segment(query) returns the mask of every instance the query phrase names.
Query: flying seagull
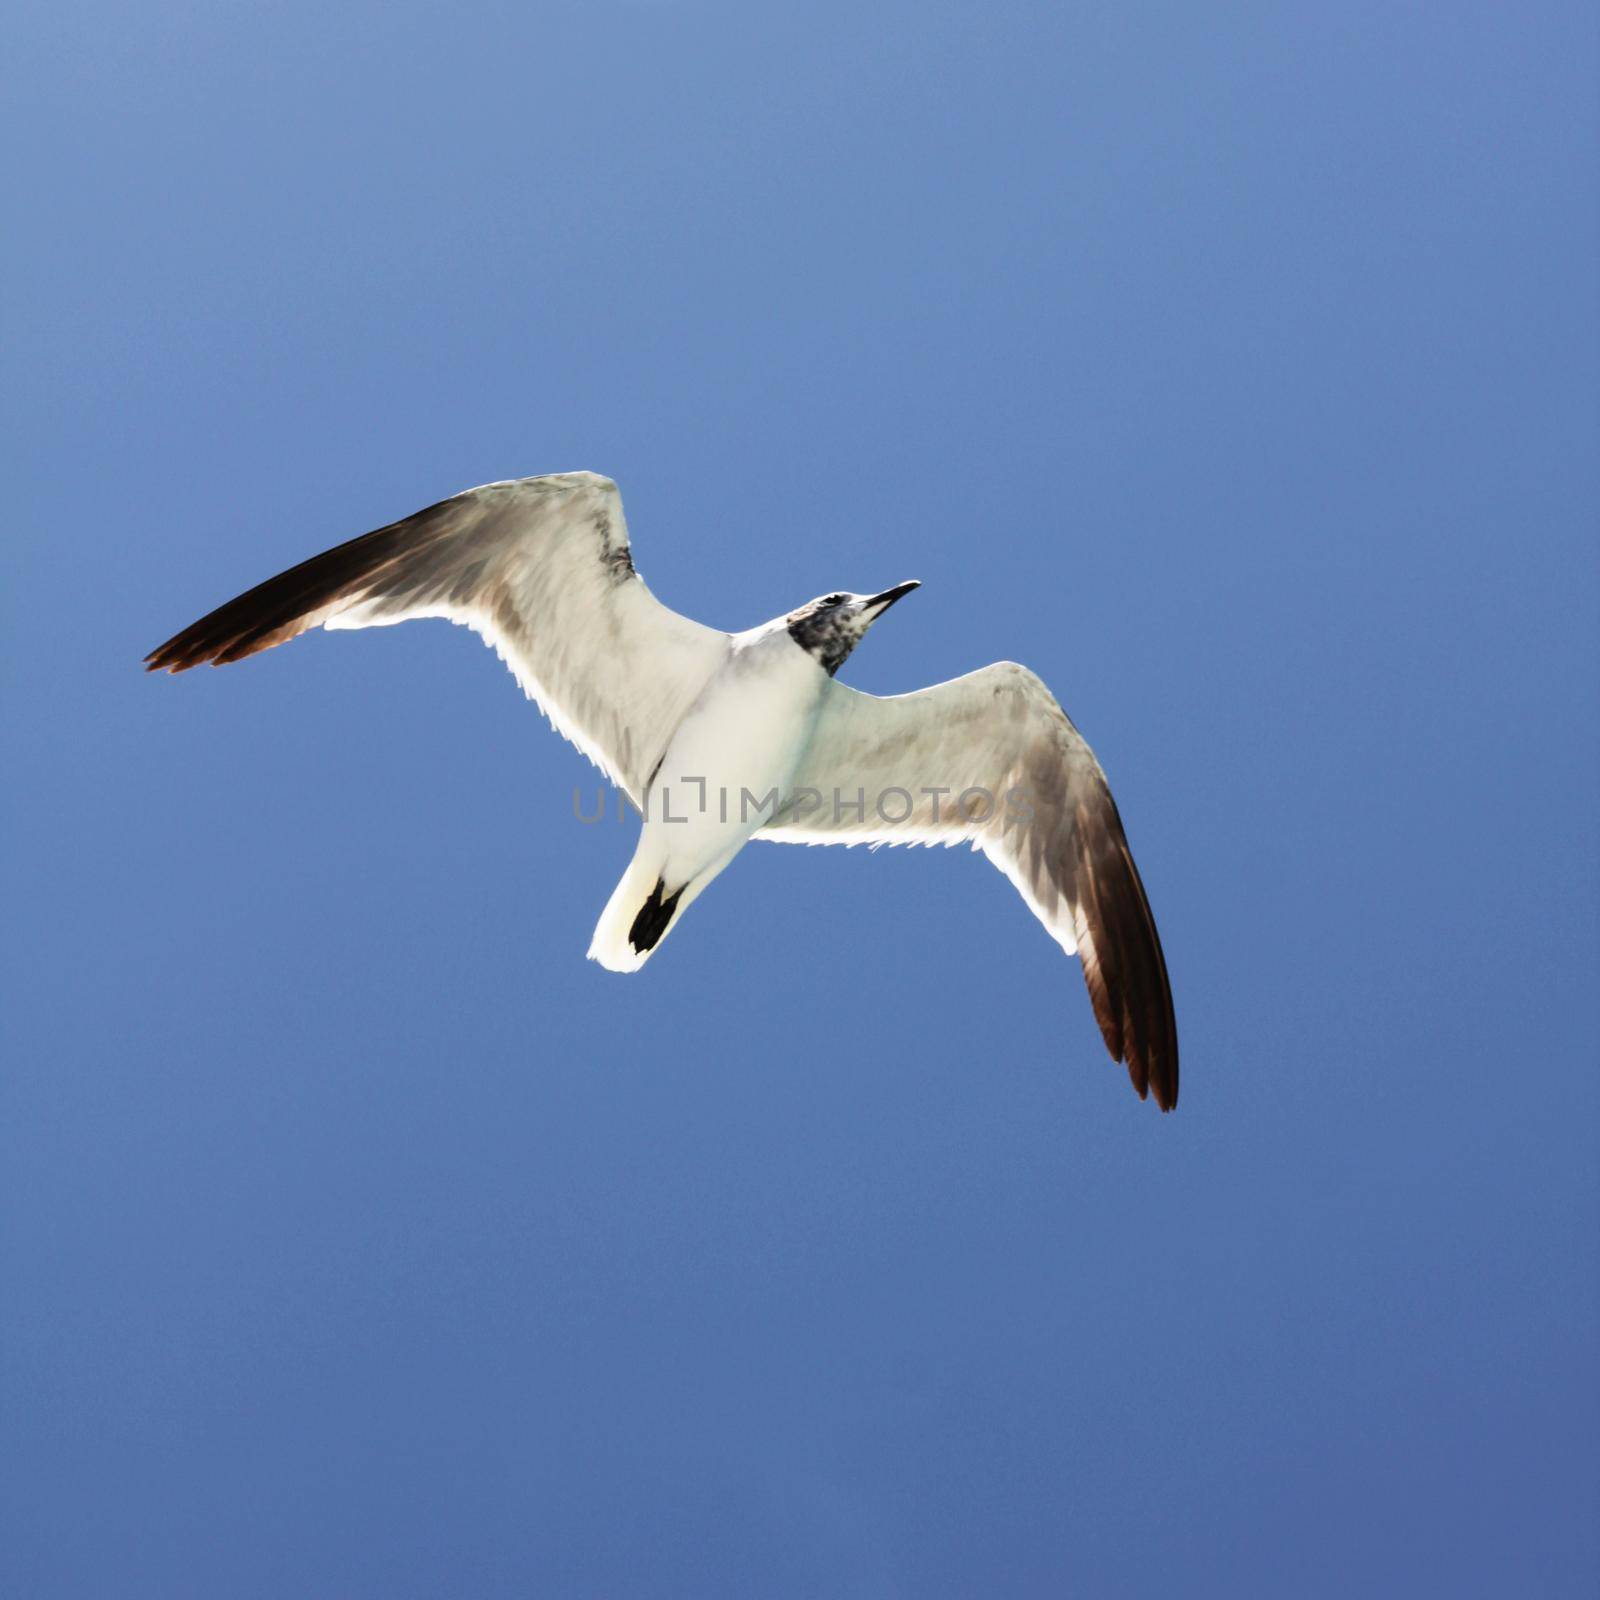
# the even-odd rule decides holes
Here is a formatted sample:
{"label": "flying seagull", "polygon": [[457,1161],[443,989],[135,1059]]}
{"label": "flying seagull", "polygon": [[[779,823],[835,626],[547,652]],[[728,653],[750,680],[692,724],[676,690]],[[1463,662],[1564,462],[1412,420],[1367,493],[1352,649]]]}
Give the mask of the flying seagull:
{"label": "flying seagull", "polygon": [[635,856],[603,912],[587,954],[611,971],[636,971],[691,904],[752,837],[806,844],[971,844],[1002,870],[1063,950],[1080,958],[1095,1014],[1112,1058],[1126,1064],[1136,1091],[1170,1111],[1178,1096],[1178,1051],[1172,999],[1157,930],[1105,777],[1092,751],[1037,675],[1006,661],[913,693],[880,698],[843,686],[834,675],[874,622],[918,584],[912,580],[872,595],[835,592],[732,636],[687,619],[657,602],[635,571],[618,488],[605,476],[576,471],[475,487],[312,558],[239,596],[187,628],[145,658],[149,671],[234,662],[316,628],[363,628],[434,616],[469,626],[491,644],[555,726],[627,794],[645,818]]}

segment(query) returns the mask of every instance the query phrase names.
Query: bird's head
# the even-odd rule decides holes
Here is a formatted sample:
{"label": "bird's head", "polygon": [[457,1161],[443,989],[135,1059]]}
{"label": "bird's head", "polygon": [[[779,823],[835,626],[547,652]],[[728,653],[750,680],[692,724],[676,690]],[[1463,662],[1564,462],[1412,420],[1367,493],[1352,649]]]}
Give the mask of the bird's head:
{"label": "bird's head", "polygon": [[876,620],[896,601],[919,586],[918,580],[909,580],[877,594],[869,595],[835,592],[811,601],[790,613],[786,619],[788,631],[797,644],[811,654],[830,675],[835,673]]}

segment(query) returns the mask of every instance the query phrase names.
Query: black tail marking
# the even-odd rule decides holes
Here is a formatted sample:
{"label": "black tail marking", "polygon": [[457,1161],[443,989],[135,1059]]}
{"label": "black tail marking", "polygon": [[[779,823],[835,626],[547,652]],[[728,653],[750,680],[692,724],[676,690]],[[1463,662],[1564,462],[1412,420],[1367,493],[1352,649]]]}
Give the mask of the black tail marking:
{"label": "black tail marking", "polygon": [[659,941],[671,920],[683,890],[683,886],[670,894],[664,894],[664,880],[659,879],[633,921],[629,933],[629,942],[635,951],[642,954],[652,950]]}

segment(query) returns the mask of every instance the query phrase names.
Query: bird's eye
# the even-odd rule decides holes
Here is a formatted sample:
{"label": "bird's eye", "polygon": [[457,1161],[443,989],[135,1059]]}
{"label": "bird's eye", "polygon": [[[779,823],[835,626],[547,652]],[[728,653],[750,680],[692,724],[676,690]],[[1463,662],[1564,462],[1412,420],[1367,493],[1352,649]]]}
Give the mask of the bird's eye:
{"label": "bird's eye", "polygon": [[840,605],[846,602],[847,596],[841,593],[834,593],[825,597],[822,604],[830,607]]}

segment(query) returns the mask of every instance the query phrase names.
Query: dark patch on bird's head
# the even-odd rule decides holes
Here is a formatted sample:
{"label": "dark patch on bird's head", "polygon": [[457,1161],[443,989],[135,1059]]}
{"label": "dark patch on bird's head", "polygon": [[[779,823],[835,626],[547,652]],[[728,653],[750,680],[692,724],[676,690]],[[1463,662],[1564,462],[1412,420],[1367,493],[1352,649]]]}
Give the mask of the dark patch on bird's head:
{"label": "dark patch on bird's head", "polygon": [[790,613],[786,619],[789,634],[800,647],[812,655],[830,676],[836,672],[875,621],[897,600],[919,586],[917,580],[910,580],[874,595],[837,592],[818,598]]}

